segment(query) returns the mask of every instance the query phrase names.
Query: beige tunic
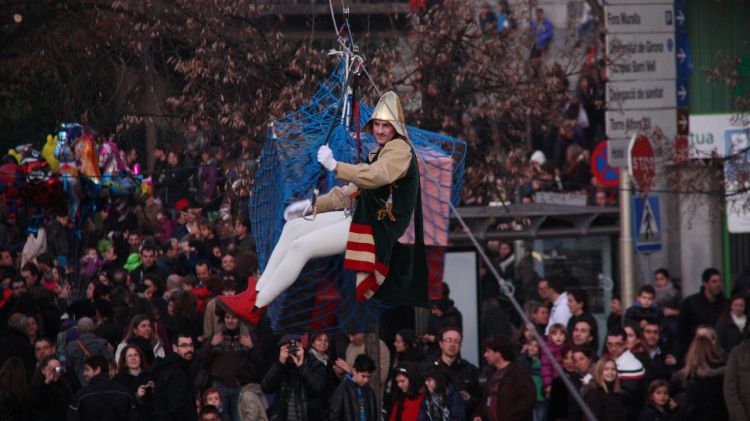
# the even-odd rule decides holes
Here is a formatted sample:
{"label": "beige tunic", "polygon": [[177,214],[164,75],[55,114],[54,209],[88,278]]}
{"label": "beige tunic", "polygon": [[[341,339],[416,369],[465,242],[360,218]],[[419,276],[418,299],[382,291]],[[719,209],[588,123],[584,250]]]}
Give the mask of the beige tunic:
{"label": "beige tunic", "polygon": [[347,186],[335,187],[327,193],[316,199],[315,213],[345,209],[351,206],[353,199],[360,188],[365,189],[377,188],[392,183],[405,175],[410,165],[412,154],[411,148],[407,142],[400,138],[394,138],[382,147],[371,152],[369,156],[371,161],[376,154],[378,158],[373,164],[362,163],[354,165],[338,161],[336,168],[336,178],[351,181]]}

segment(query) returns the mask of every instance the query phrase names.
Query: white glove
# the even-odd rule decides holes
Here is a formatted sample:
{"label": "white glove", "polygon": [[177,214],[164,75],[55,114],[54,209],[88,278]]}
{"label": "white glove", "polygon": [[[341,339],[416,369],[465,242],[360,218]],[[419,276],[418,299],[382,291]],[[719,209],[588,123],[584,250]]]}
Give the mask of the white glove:
{"label": "white glove", "polygon": [[310,208],[312,203],[310,199],[307,199],[295,202],[286,207],[284,211],[284,219],[287,221],[298,218],[305,215],[306,211]]}
{"label": "white glove", "polygon": [[334,171],[337,165],[337,161],[333,157],[333,153],[331,149],[326,145],[322,145],[319,149],[317,153],[317,161],[325,168],[329,171]]}

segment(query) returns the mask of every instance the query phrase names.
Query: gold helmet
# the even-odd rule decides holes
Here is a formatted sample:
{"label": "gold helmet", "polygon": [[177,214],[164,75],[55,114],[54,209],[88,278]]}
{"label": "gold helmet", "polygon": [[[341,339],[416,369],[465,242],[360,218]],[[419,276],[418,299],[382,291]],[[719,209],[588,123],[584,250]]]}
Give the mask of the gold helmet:
{"label": "gold helmet", "polygon": [[398,135],[408,141],[409,139],[403,111],[399,97],[395,92],[390,91],[385,93],[379,101],[364,129],[365,132],[372,134],[372,121],[379,120],[388,121],[395,129]]}

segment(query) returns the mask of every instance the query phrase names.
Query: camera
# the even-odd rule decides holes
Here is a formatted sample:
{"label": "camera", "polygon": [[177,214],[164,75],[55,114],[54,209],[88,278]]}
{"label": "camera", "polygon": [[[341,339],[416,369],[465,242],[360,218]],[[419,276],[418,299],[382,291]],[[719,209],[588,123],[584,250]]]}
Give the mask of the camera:
{"label": "camera", "polygon": [[65,372],[65,368],[61,366],[59,366],[54,368],[55,373],[61,374]]}
{"label": "camera", "polygon": [[288,349],[289,351],[289,355],[294,356],[296,356],[298,351],[298,344],[296,340],[291,340],[289,343]]}

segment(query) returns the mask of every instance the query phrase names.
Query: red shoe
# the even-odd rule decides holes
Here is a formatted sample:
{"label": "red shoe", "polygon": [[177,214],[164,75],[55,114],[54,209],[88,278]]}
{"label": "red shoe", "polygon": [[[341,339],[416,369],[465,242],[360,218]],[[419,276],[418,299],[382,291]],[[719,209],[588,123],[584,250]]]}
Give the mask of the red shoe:
{"label": "red shoe", "polygon": [[254,325],[257,325],[264,310],[256,307],[255,304],[257,293],[256,288],[257,279],[253,277],[249,277],[247,290],[239,294],[232,296],[218,296],[217,304],[224,310],[233,314],[240,319],[244,320]]}

